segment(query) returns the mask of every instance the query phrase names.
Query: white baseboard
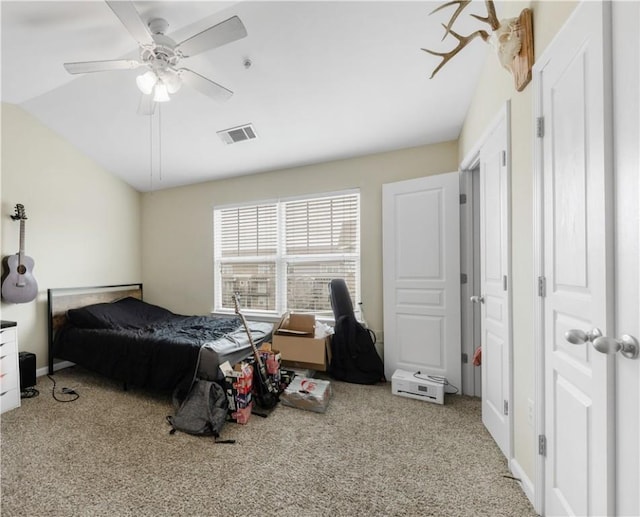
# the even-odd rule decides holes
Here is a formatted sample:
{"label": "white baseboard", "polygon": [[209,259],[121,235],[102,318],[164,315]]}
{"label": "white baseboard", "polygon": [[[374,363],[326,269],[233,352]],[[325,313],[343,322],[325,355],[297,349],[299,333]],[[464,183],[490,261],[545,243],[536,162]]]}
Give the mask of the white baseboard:
{"label": "white baseboard", "polygon": [[510,464],[510,469],[514,477],[520,479],[522,489],[534,508],[535,508],[535,492],[534,485],[519,464],[516,459],[511,459]]}
{"label": "white baseboard", "polygon": [[[54,372],[64,368],[70,367],[75,365],[76,364],[69,361],[60,361],[62,362],[54,363]],[[44,368],[37,369],[36,372],[36,376],[39,377],[47,375],[49,371],[48,367],[42,367]]]}

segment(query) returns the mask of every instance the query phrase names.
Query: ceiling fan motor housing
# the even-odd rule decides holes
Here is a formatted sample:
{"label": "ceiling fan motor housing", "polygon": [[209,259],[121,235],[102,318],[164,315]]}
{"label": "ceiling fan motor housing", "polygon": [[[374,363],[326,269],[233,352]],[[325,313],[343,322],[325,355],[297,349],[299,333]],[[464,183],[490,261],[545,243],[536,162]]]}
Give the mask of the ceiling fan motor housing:
{"label": "ceiling fan motor housing", "polygon": [[176,42],[164,34],[169,25],[164,19],[157,18],[149,21],[148,26],[152,33],[153,45],[146,46],[141,46],[140,51],[141,60],[153,70],[165,70],[176,65],[182,56],[180,52],[175,50]]}
{"label": "ceiling fan motor housing", "polygon": [[141,46],[140,51],[141,60],[148,66],[162,83],[166,85],[169,93],[175,93],[181,88],[180,72],[175,68],[182,56],[180,52],[175,50],[176,42],[164,34],[169,24],[163,19],[156,18],[149,21],[148,26],[152,33],[152,38],[155,44],[148,46]]}

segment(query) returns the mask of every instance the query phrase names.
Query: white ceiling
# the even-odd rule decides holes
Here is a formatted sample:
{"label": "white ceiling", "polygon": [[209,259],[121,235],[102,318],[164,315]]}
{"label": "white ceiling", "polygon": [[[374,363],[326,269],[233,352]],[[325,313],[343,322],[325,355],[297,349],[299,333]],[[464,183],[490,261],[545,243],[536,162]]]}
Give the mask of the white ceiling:
{"label": "white ceiling", "polygon": [[[41,2],[1,2],[2,101],[19,105],[107,170],[121,177],[136,189],[146,191],[393,150],[457,139],[488,47],[476,40],[444,67],[432,81],[428,78],[439,59],[420,50],[424,47],[447,51],[456,45],[452,37],[442,42],[442,23],[448,20],[449,12],[428,15],[441,2],[357,1],[133,2],[143,20],[164,17],[170,24],[168,34],[177,42],[237,14],[247,29],[248,37],[184,60],[180,63],[232,90],[235,96],[224,103],[217,102],[185,86],[151,118],[137,115],[139,92],[134,81],[140,70],[115,71],[71,76],[63,69],[64,62],[138,58],[137,44],[103,1]],[[226,146],[217,136],[216,131],[252,122],[258,139]],[[455,27],[463,34],[474,30],[474,22],[465,13]],[[480,1],[469,11],[484,14]],[[253,62],[249,69],[242,64],[247,57]]]}

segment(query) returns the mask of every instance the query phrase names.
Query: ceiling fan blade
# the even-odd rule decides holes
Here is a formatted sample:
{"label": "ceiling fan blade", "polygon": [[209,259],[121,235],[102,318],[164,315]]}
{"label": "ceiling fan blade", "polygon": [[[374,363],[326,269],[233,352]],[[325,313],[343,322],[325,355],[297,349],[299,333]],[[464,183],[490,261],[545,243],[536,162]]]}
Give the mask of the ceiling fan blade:
{"label": "ceiling fan blade", "polygon": [[137,111],[138,115],[145,116],[150,116],[154,114],[155,108],[155,103],[153,99],[153,95],[149,94],[150,95],[141,94],[139,104]]}
{"label": "ceiling fan blade", "polygon": [[176,48],[180,50],[185,57],[192,56],[204,51],[219,47],[247,36],[247,32],[245,27],[239,17],[234,16],[226,20],[199,33],[179,43]]}
{"label": "ceiling fan blade", "polygon": [[107,4],[132,36],[140,45],[150,45],[154,44],[152,36],[146,24],[142,20],[134,5],[131,1],[115,1],[105,0]]}
{"label": "ceiling fan blade", "polygon": [[180,71],[183,82],[204,94],[216,100],[221,101],[228,100],[233,94],[233,92],[222,86],[188,69],[182,68]]}
{"label": "ceiling fan blade", "polygon": [[92,72],[97,72],[117,70],[124,70],[135,69],[145,65],[144,64],[134,60],[109,60],[105,61],[100,61],[78,62],[64,63],[64,66],[67,71],[72,74],[80,74]]}

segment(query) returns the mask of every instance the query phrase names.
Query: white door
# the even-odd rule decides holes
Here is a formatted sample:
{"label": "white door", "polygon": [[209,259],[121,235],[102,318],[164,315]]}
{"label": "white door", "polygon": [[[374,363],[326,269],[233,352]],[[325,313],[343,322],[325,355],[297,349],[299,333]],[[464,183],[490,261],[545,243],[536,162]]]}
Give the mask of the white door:
{"label": "white door", "polygon": [[383,185],[383,237],[384,347],[385,376],[390,380],[396,369],[443,377],[460,390],[461,383],[460,294],[459,173],[454,172]]}
{"label": "white door", "polygon": [[[616,339],[628,334],[640,339],[640,210],[638,204],[640,189],[640,93],[638,86],[640,79],[640,2],[613,2],[612,7],[613,24],[614,116],[615,201],[616,223],[615,252],[616,298]],[[632,359],[616,353],[616,492],[616,516],[638,517],[640,513],[640,358]]]}
{"label": "white door", "polygon": [[510,380],[511,342],[509,285],[509,200],[507,119],[504,115],[493,129],[482,146],[480,152],[479,174],[480,188],[480,294],[472,298],[480,307],[482,362],[482,421],[506,457],[511,458],[510,441],[511,427],[509,415],[510,409]]}
{"label": "white door", "polygon": [[[536,65],[536,91],[544,128],[541,144],[543,260],[543,294],[544,388],[546,450],[544,500],[546,515],[614,515],[614,471],[615,464],[613,382],[613,356],[597,352],[588,339],[588,333],[597,327],[606,336],[612,329],[612,289],[611,180],[612,176],[610,138],[609,82],[603,66],[609,49],[605,28],[608,24],[609,2],[582,2]],[[565,338],[568,332],[572,332],[574,345]]]}

